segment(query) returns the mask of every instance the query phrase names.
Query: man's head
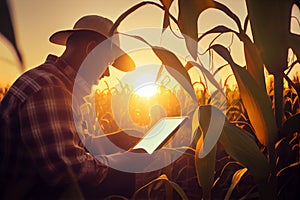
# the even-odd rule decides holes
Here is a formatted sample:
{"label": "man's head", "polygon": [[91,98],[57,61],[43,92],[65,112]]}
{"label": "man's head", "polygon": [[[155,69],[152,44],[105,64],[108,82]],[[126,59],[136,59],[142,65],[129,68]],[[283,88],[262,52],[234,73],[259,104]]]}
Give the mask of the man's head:
{"label": "man's head", "polygon": [[[50,41],[56,44],[62,45],[66,45],[67,40],[69,36],[76,32],[87,32],[85,31],[96,33],[107,38],[108,38],[112,35],[110,35],[110,30],[113,26],[113,22],[110,20],[106,18],[100,16],[94,15],[88,15],[79,19],[75,24],[73,28],[74,29],[59,31],[55,33],[50,37]],[[113,41],[119,46],[118,42],[120,41]]]}
{"label": "man's head", "polygon": [[[50,37],[50,41],[53,43],[67,46],[66,50],[76,51],[79,57],[85,58],[98,44],[111,37],[110,32],[113,25],[112,21],[106,18],[100,16],[94,15],[88,15],[79,19],[71,30],[67,30],[59,31],[55,33]],[[124,71],[129,71],[135,68],[135,65],[133,61],[126,53],[122,51],[119,47],[120,46],[118,37],[114,36],[113,39],[114,46],[118,48],[115,50],[121,52],[122,55],[113,61],[112,65],[118,69]],[[109,75],[109,71],[107,70],[105,75]]]}

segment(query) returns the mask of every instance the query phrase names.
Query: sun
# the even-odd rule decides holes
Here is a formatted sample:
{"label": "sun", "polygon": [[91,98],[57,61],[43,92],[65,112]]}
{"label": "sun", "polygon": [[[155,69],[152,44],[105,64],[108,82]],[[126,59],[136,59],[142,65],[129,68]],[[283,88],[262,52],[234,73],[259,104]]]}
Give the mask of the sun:
{"label": "sun", "polygon": [[156,95],[157,91],[158,85],[157,85],[153,83],[145,85],[144,85],[136,89],[135,94],[136,94],[142,97],[148,97],[148,98],[153,96]]}

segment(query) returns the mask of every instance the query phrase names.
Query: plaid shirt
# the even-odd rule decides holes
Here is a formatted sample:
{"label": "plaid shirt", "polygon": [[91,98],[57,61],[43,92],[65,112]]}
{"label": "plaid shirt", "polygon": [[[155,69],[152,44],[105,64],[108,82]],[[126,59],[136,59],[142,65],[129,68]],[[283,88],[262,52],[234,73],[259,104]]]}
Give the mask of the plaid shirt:
{"label": "plaid shirt", "polygon": [[[128,178],[133,179],[132,175],[124,174],[111,169],[107,167],[107,159],[103,155],[101,163],[85,150],[79,138],[74,124],[72,106],[72,89],[76,73],[71,66],[68,65],[62,60],[50,54],[44,64],[25,73],[16,81],[6,94],[0,105],[0,144],[1,162],[0,175],[1,179],[0,186],[0,191],[4,198],[12,199],[21,198],[58,198],[54,195],[59,195],[71,187],[72,183],[76,183],[76,189],[78,183],[82,192],[92,196],[106,193],[105,185],[112,186],[110,182],[116,177],[127,179],[125,190],[128,190]],[[76,190],[71,192],[76,198]],[[122,185],[117,185],[121,191]]]}

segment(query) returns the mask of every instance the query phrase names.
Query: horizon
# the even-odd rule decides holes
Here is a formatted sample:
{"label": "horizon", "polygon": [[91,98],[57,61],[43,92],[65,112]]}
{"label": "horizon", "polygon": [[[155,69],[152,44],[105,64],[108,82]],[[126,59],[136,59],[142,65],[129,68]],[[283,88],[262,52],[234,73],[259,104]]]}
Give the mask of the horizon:
{"label": "horizon", "polygon": [[[104,0],[98,1],[89,1],[83,4],[79,1],[72,1],[71,12],[64,12],[70,6],[68,1],[50,1],[36,2],[9,0],[9,2],[17,43],[22,54],[26,71],[35,67],[43,63],[48,54],[55,54],[59,56],[63,51],[65,47],[49,43],[48,38],[55,32],[61,30],[72,28],[73,25],[81,16],[89,14],[97,14],[105,16],[115,21],[123,12],[142,0],[125,0],[120,2],[115,0],[108,3]],[[146,6],[134,12],[123,21],[120,26],[120,32],[129,31],[141,28],[153,27],[162,28],[163,12],[155,7]],[[2,72],[0,76],[0,86],[10,85],[23,73],[20,68],[15,53],[6,39],[0,33],[0,50],[2,54],[0,58],[0,69]],[[199,30],[201,34],[217,23],[226,25],[234,30],[236,29],[235,25],[230,19],[225,17],[220,13],[212,9],[208,9],[202,13],[198,21]],[[227,5],[240,19],[243,23],[247,13],[244,1],[239,1],[234,3],[223,0],[219,0]],[[242,66],[246,64],[243,56],[240,52],[242,45],[237,38],[234,38],[231,45],[233,59]],[[225,69],[221,69],[220,78],[224,80],[232,73],[229,66]],[[296,20],[292,18],[291,28],[294,33],[300,33],[300,28]],[[217,40],[226,44],[231,41],[231,34],[225,34]],[[220,66],[226,62],[217,56],[214,56],[214,65]],[[120,79],[120,73],[114,70],[110,81],[112,84],[116,81],[116,77]],[[289,75],[291,78],[300,72],[298,63]],[[178,13],[175,1],[172,5],[170,11],[176,17]],[[208,36],[198,45],[203,46],[207,46],[212,37]],[[300,16],[300,10],[294,7],[292,16]],[[247,33],[252,37],[249,27]],[[231,86],[236,81],[230,80]],[[55,8],[55,16],[51,7]],[[31,30],[36,26],[36,31]],[[172,28],[178,28],[173,25]],[[160,1],[154,0],[155,3]]]}

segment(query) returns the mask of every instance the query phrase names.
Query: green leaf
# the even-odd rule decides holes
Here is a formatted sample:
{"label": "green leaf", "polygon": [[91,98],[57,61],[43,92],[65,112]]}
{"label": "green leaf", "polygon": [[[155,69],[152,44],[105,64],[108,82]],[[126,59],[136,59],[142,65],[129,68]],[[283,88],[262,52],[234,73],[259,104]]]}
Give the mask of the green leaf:
{"label": "green leaf", "polygon": [[158,181],[163,181],[171,185],[176,191],[180,196],[182,199],[186,200],[188,199],[184,191],[179,185],[172,181],[168,179],[168,177],[164,174],[162,174],[162,175],[146,184],[138,189],[134,194],[132,198],[132,199],[136,199],[136,197],[140,191],[144,189],[150,185]]}
{"label": "green leaf", "polygon": [[[202,106],[200,110],[200,117],[206,116],[210,116],[212,112],[214,113],[212,119],[214,123],[213,125],[216,126],[220,120],[220,119],[225,118],[225,122],[219,140],[228,154],[237,161],[241,163],[244,167],[248,168],[250,174],[254,176],[255,180],[259,182],[264,181],[268,178],[269,172],[269,166],[268,162],[266,158],[259,149],[253,137],[246,131],[232,124],[226,119],[224,114],[220,110],[215,107],[211,106]],[[200,120],[201,128],[206,119],[210,119],[208,117],[204,117],[202,124]]]}
{"label": "green leaf", "polygon": [[227,200],[229,200],[232,193],[234,189],[241,179],[243,175],[247,172],[247,168],[242,168],[244,169],[237,170],[234,174],[232,178],[231,184],[228,190],[224,199]]}
{"label": "green leaf", "polygon": [[228,50],[224,47],[220,45],[213,45],[211,48],[213,49],[227,61],[230,65],[232,69],[239,87],[241,97],[247,111],[249,118],[254,129],[256,135],[258,139],[262,144],[266,146],[274,144],[277,137],[277,130],[274,116],[270,100],[266,92],[265,88],[261,88],[246,69],[241,67],[234,62]]}
{"label": "green leaf", "polygon": [[206,9],[209,8],[214,7],[214,2],[211,0],[180,0],[178,1],[179,9],[179,14],[178,19],[179,27],[185,38],[187,48],[190,53],[195,60],[197,59],[197,55],[198,47],[197,43],[198,37],[198,25],[197,23],[199,15]]}

